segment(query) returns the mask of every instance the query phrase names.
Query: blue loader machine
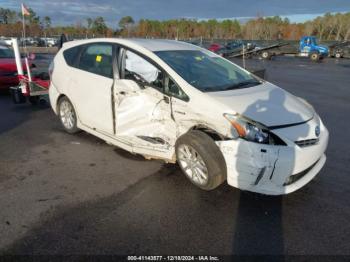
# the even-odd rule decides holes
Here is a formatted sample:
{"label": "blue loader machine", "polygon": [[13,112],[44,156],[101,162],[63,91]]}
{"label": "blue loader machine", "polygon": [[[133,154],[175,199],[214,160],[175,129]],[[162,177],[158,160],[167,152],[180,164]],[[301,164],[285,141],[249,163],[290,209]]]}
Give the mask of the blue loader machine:
{"label": "blue loader machine", "polygon": [[323,58],[328,56],[329,52],[329,48],[325,46],[318,45],[317,42],[316,37],[310,36],[305,36],[300,39],[299,47],[299,51],[300,51],[299,55],[304,57],[308,57],[313,61],[317,61],[323,59]]}

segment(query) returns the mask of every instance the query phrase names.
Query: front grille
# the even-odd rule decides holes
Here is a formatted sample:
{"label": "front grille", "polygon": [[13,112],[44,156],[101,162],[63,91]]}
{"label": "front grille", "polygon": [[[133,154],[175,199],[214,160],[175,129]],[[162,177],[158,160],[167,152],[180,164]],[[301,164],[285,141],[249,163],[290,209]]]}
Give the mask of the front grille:
{"label": "front grille", "polygon": [[287,181],[282,185],[285,186],[286,186],[291,184],[297,181],[307,174],[318,162],[320,159],[317,160],[317,161],[308,168],[301,172],[290,176]]}
{"label": "front grille", "polygon": [[296,144],[300,147],[304,147],[314,145],[318,143],[319,141],[318,137],[317,139],[311,139],[303,140],[295,141],[295,145]]}

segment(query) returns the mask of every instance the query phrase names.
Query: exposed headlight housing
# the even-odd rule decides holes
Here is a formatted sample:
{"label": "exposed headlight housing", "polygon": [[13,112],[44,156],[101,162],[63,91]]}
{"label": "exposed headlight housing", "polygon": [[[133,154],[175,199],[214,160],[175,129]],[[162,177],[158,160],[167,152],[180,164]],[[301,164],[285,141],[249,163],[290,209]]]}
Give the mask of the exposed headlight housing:
{"label": "exposed headlight housing", "polygon": [[238,114],[224,114],[224,116],[231,124],[233,128],[233,132],[235,132],[234,136],[238,137],[238,136],[248,141],[264,144],[268,144],[273,143],[270,138],[270,134],[268,128],[263,125],[243,116]]}

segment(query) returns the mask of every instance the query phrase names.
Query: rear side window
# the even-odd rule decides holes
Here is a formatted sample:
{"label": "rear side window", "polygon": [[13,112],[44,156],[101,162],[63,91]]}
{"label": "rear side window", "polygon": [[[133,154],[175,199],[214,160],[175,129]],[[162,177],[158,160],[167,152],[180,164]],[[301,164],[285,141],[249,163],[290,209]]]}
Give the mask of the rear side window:
{"label": "rear side window", "polygon": [[69,66],[76,67],[76,63],[77,57],[79,53],[80,48],[78,47],[73,47],[68,49],[63,52],[63,55],[66,62]]}
{"label": "rear side window", "polygon": [[86,46],[81,55],[78,66],[79,69],[103,76],[113,78],[113,68],[112,57],[113,59],[112,51],[113,49],[111,44],[103,43],[98,43],[96,44],[90,44]]}

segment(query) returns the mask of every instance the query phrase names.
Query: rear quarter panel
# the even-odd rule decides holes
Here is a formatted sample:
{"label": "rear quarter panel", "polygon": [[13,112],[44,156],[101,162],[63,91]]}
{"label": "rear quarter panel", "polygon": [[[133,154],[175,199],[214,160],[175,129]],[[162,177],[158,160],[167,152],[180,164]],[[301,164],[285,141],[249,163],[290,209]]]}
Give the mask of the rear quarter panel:
{"label": "rear quarter panel", "polygon": [[60,95],[64,95],[68,96],[68,90],[69,84],[71,80],[72,68],[68,66],[63,56],[63,51],[65,51],[61,49],[56,55],[52,61],[53,65],[53,72],[51,78],[50,88],[49,90],[50,100],[52,107],[56,114],[57,105],[57,102]]}

